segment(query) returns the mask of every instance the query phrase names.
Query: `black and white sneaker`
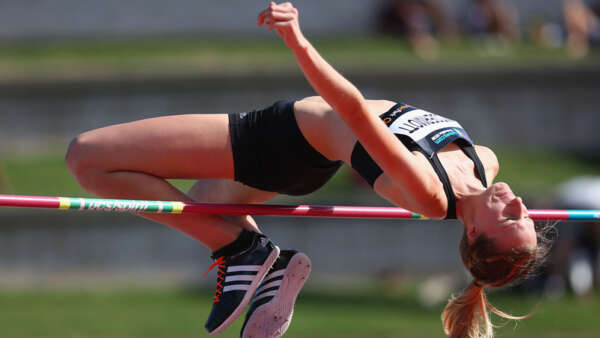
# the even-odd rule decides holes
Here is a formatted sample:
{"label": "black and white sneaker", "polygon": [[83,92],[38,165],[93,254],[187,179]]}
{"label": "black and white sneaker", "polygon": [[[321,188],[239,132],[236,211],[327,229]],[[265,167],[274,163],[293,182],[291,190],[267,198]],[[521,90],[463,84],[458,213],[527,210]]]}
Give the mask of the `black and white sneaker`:
{"label": "black and white sneaker", "polygon": [[214,257],[215,261],[206,273],[218,265],[217,280],[217,286],[211,313],[205,325],[206,330],[212,335],[222,331],[239,317],[249,303],[255,291],[279,255],[279,248],[263,235],[256,233],[249,248],[237,254],[229,256]]}
{"label": "black and white sneaker", "polygon": [[277,338],[282,336],[288,328],[291,322],[295,302],[299,292],[308,278],[311,270],[311,261],[307,255],[293,250],[282,250],[279,257],[257,290],[246,316],[241,332],[241,338]]}

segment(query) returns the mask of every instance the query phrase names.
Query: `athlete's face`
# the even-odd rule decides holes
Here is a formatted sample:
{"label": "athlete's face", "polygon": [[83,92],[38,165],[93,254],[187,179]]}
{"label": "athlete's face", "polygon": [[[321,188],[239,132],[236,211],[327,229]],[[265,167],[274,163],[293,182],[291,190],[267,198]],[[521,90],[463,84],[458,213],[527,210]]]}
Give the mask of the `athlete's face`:
{"label": "athlete's face", "polygon": [[467,227],[467,232],[470,243],[481,234],[485,234],[489,238],[494,240],[499,250],[508,250],[512,248],[525,247],[535,247],[537,243],[536,233],[533,220],[529,217],[527,209],[523,203],[521,198],[516,196],[506,183],[495,183],[478,196],[476,200],[476,208],[474,211],[474,218]]}

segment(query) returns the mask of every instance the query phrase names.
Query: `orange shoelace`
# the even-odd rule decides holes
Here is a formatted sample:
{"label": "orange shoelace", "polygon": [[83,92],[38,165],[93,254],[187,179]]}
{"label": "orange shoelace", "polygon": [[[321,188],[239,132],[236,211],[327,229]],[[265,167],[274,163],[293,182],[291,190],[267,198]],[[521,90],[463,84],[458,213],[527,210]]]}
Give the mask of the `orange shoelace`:
{"label": "orange shoelace", "polygon": [[226,270],[226,263],[225,258],[226,257],[222,256],[215,260],[215,261],[208,269],[204,275],[205,279],[208,273],[208,272],[212,270],[215,266],[218,266],[217,279],[216,292],[214,298],[213,303],[219,302],[221,298],[219,298],[222,293],[223,287],[223,283],[225,279]]}

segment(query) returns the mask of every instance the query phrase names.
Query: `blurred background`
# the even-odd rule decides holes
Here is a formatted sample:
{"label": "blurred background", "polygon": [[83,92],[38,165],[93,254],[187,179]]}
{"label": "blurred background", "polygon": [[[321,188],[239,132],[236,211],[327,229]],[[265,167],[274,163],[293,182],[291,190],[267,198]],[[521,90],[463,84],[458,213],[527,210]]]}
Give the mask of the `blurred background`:
{"label": "blurred background", "polygon": [[[476,142],[494,148],[501,164],[499,180],[509,182],[530,208],[567,208],[600,209],[600,1],[564,0],[372,0],[297,0],[302,28],[318,50],[369,98],[398,100],[459,120]],[[265,1],[148,0],[6,1],[0,2],[0,193],[25,195],[88,196],[68,173],[63,160],[69,141],[80,132],[107,125],[168,114],[239,112],[264,107],[281,98],[298,98],[315,94],[301,75],[290,52],[274,33],[256,27],[256,15],[269,4]],[[129,215],[2,208],[0,216],[0,337],[206,337],[203,325],[210,309],[215,276],[201,277],[211,263],[207,249],[176,231]],[[468,280],[456,250],[463,230],[459,223],[451,222],[258,217],[259,224],[281,247],[304,250],[313,259],[313,273],[299,299],[289,337],[443,337],[439,315],[449,295],[465,286]],[[499,329],[503,337],[599,337],[600,229],[599,223],[558,223],[558,236],[548,266],[534,279],[512,289],[493,292],[489,299],[502,310],[520,316],[540,304],[537,313],[531,319]],[[385,205],[351,170],[343,169],[322,191],[299,198],[279,197],[272,202],[280,204]],[[221,336],[237,337],[241,319]],[[192,182],[174,181],[183,190]]]}

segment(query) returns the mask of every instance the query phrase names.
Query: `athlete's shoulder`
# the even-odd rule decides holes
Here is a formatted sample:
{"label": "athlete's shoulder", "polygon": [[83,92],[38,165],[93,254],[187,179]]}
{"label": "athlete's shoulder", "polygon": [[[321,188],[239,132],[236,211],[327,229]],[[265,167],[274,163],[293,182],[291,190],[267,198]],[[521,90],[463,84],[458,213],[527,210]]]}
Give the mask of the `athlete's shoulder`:
{"label": "athlete's shoulder", "polygon": [[379,115],[387,111],[395,105],[396,105],[396,102],[387,100],[366,100],[367,105],[372,113]]}
{"label": "athlete's shoulder", "polygon": [[[320,96],[311,96],[300,99],[295,102],[295,106],[296,111],[315,111],[332,110],[331,106]],[[396,104],[396,102],[387,100],[377,100],[367,99],[365,101],[370,111],[374,114],[379,115],[388,110]]]}
{"label": "athlete's shoulder", "polygon": [[323,99],[319,96],[312,96],[297,100],[294,105],[294,109],[297,114],[303,114],[323,116],[333,111],[332,110],[331,106]]}
{"label": "athlete's shoulder", "polygon": [[326,104],[326,101],[320,96],[308,96],[310,97],[305,97],[301,99],[297,100],[297,102],[310,103],[310,102],[315,103],[322,103]]}

